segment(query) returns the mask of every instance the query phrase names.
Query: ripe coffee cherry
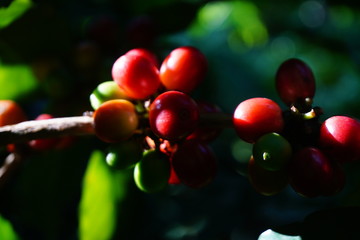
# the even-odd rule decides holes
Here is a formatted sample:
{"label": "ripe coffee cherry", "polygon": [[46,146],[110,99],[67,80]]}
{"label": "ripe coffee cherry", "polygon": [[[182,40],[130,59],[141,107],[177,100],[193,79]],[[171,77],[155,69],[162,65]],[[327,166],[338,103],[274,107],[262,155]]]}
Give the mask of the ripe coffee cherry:
{"label": "ripe coffee cherry", "polygon": [[217,169],[217,165],[215,156],[213,152],[209,146],[199,141],[193,139],[191,140],[187,140],[180,144],[177,149],[172,156],[172,165],[177,176],[182,183],[192,188],[200,188],[205,186],[209,184],[214,178],[216,174]]}
{"label": "ripe coffee cherry", "polygon": [[157,67],[159,68],[160,67],[158,59],[156,55],[150,51],[146,49],[142,48],[135,48],[133,49],[132,49],[127,52],[126,51],[126,55],[137,55],[142,56],[146,58],[150,61]]}
{"label": "ripe coffee cherry", "polygon": [[10,125],[18,123],[27,120],[27,118],[22,108],[15,102],[11,100],[0,100],[0,126]]}
{"label": "ripe coffee cherry", "polygon": [[[46,138],[42,139],[36,139],[29,141],[28,145],[29,145],[31,149],[38,151],[44,151],[52,149],[56,147],[56,146],[60,141],[60,139],[58,138]],[[34,120],[42,120],[51,119],[54,117],[50,114],[49,114],[43,113],[45,114],[41,114]]]}
{"label": "ripe coffee cherry", "polygon": [[322,195],[328,195],[333,194],[341,190],[344,184],[344,175],[342,174],[342,170],[338,165],[333,162],[320,150],[317,148],[307,147],[298,151],[292,158],[289,168],[290,184],[295,191],[301,195],[307,197],[314,197]]}
{"label": "ripe coffee cherry", "polygon": [[189,46],[185,46],[174,49],[165,59],[162,63],[160,69],[160,79],[165,88],[169,90],[176,90],[184,92],[189,93],[199,85],[205,77],[207,69],[207,61],[204,55],[197,49]]}
{"label": "ripe coffee cherry", "polygon": [[140,144],[135,140],[130,140],[132,139],[124,141],[123,141],[116,143],[111,144],[109,147],[108,152],[106,156],[106,161],[108,165],[116,169],[122,170],[134,167],[137,162],[139,162],[142,156],[142,148]]}
{"label": "ripe coffee cherry", "polygon": [[[219,136],[223,128],[218,126],[211,126],[204,124],[199,124],[195,130],[186,138],[189,139],[197,139],[204,142],[210,142],[215,139]],[[203,115],[213,114],[215,115],[222,112],[220,108],[216,105],[210,103],[204,102],[197,102],[198,107],[200,116]]]}
{"label": "ripe coffee cherry", "polygon": [[134,179],[136,184],[139,189],[145,192],[152,193],[160,191],[164,189],[168,185],[168,181],[170,174],[170,164],[167,156],[159,151],[153,150],[149,150],[144,153],[142,159],[135,165],[134,174]]}
{"label": "ripe coffee cherry", "polygon": [[254,143],[259,137],[267,133],[275,132],[279,133],[282,131],[284,123],[282,116],[282,111],[279,105],[270,99],[266,98],[252,98],[244,101],[239,104],[235,110],[233,117],[233,123],[236,131],[239,137],[245,141],[250,143]]}
{"label": "ripe coffee cherry", "polygon": [[257,140],[253,146],[253,156],[255,160],[256,164],[267,170],[271,171],[275,171],[279,170],[283,168],[287,165],[292,154],[292,148],[289,142],[285,138],[280,135],[276,133],[269,133],[262,136]]}
{"label": "ripe coffee cherry", "polygon": [[248,166],[248,175],[249,181],[252,186],[255,190],[257,192],[265,196],[271,196],[276,194],[280,192],[288,185],[289,181],[288,172],[286,168],[280,169],[276,171],[269,171],[258,165],[253,157],[251,157]]}
{"label": "ripe coffee cherry", "polygon": [[94,113],[94,124],[95,134],[103,141],[111,143],[120,141],[125,140],[132,136],[137,128],[139,120],[133,104],[127,100],[119,99],[114,100],[110,100],[102,104]]}
{"label": "ripe coffee cherry", "polygon": [[102,103],[103,103],[109,100],[116,99],[129,99],[129,98],[124,92],[117,84],[116,82],[112,81],[107,81],[98,85],[96,89],[94,90],[90,96],[90,101],[91,105],[95,111]]}
{"label": "ripe coffee cherry", "polygon": [[356,119],[350,117],[344,116],[334,116],[325,120],[322,124],[320,128],[320,132],[319,143],[321,147],[328,155],[342,163],[347,162],[351,162],[360,159],[360,122]]}
{"label": "ripe coffee cherry", "polygon": [[150,126],[153,132],[159,137],[164,139],[176,141],[184,138],[194,131],[197,126],[199,119],[199,111],[196,102],[188,95],[184,93],[177,91],[168,91],[161,94],[151,103],[149,111],[149,118]]}
{"label": "ripe coffee cherry", "polygon": [[112,75],[113,79],[124,91],[130,98],[136,99],[143,100],[148,98],[156,92],[161,85],[159,77],[159,71],[154,62],[154,61],[149,59],[149,57],[142,54],[125,54],[116,60],[112,68]]}
{"label": "ripe coffee cherry", "polygon": [[315,83],[314,76],[311,69],[307,64],[302,61],[298,59],[292,58],[282,63],[278,70],[276,74],[276,89],[279,95],[283,102],[289,106],[296,103],[305,103],[306,98],[313,99],[315,92]]}

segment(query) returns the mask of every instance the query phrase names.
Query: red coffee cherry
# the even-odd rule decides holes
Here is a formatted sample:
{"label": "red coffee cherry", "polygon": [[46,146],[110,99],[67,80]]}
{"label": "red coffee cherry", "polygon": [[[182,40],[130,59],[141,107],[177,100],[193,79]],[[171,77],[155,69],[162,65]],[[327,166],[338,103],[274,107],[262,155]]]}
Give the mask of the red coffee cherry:
{"label": "red coffee cherry", "polygon": [[282,111],[279,105],[275,102],[270,99],[264,98],[252,98],[244,101],[239,104],[235,110],[233,116],[233,123],[236,131],[239,137],[245,141],[250,143],[254,143],[259,137],[267,133],[274,132],[279,133],[282,131],[284,123],[282,115]]}
{"label": "red coffee cherry", "polygon": [[125,140],[132,136],[137,128],[139,120],[134,105],[129,101],[121,99],[117,99],[113,100],[110,100],[102,104],[94,113],[94,124],[95,134],[103,141],[111,143],[120,141]]}
{"label": "red coffee cherry", "polygon": [[27,120],[27,118],[22,108],[15,102],[11,100],[0,100],[0,126],[10,125],[18,123]]}
{"label": "red coffee cherry", "polygon": [[176,90],[184,92],[189,93],[199,85],[205,77],[207,69],[207,61],[204,55],[197,49],[189,46],[185,46],[174,49],[165,59],[162,63],[160,69],[160,79],[165,88],[169,90]]}
{"label": "red coffee cherry", "polygon": [[196,103],[191,97],[184,93],[177,91],[168,91],[161,94],[151,103],[149,111],[149,118],[150,126],[152,130],[158,137],[169,140],[176,141],[184,138],[194,131],[197,126],[199,119],[199,111]]}
{"label": "red coffee cherry", "polygon": [[142,56],[146,58],[150,61],[157,67],[159,68],[160,66],[157,56],[152,52],[144,48],[134,48],[125,53],[125,55],[135,55]]}
{"label": "red coffee cherry", "polygon": [[313,197],[333,194],[341,190],[344,184],[344,176],[341,169],[333,162],[320,150],[317,148],[307,147],[298,151],[294,156],[290,163],[289,170],[290,184],[295,191],[301,195],[307,197]]}
{"label": "red coffee cherry", "polygon": [[172,165],[175,172],[177,176],[183,184],[192,188],[200,188],[205,186],[209,184],[214,178],[216,174],[217,169],[217,165],[215,156],[211,148],[207,145],[194,139],[190,140],[187,140],[178,146],[177,150],[172,156]]}
{"label": "red coffee cherry", "polygon": [[288,172],[286,168],[284,168],[274,171],[270,171],[265,169],[256,163],[255,159],[251,156],[248,166],[248,175],[249,181],[252,186],[255,190],[257,192],[265,196],[272,196],[280,192],[288,185],[289,181]]}
{"label": "red coffee cherry", "polygon": [[[59,139],[59,138],[45,138],[43,139],[36,139],[32,140],[27,144],[29,145],[31,149],[38,151],[44,151],[52,149],[56,147],[60,140]],[[34,120],[43,120],[52,119],[53,117],[53,115],[44,113],[45,114],[41,114]]]}
{"label": "red coffee cherry", "polygon": [[156,92],[161,85],[159,77],[159,71],[157,67],[151,59],[143,54],[126,54],[117,59],[113,65],[112,70],[112,76],[114,81],[124,90],[125,94],[131,98],[136,99],[143,100],[148,98]]}
{"label": "red coffee cherry", "polygon": [[276,74],[276,89],[279,95],[283,102],[289,106],[299,102],[304,103],[306,98],[313,99],[315,92],[315,82],[313,73],[309,66],[304,62],[298,59],[292,58],[282,63],[279,68]]}
{"label": "red coffee cherry", "polygon": [[345,116],[334,116],[325,120],[322,124],[320,128],[320,133],[319,142],[320,146],[328,155],[342,163],[347,162],[352,162],[360,159],[360,123],[357,119]]}

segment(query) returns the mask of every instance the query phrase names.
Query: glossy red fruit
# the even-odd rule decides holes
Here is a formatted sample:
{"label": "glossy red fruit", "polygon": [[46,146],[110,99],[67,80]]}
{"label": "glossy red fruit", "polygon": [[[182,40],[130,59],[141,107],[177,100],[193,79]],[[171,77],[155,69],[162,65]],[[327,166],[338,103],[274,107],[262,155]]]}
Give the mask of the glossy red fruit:
{"label": "glossy red fruit", "polygon": [[136,99],[143,100],[148,98],[152,95],[156,93],[161,84],[159,77],[159,71],[153,60],[150,60],[149,57],[142,54],[126,54],[118,58],[113,65],[112,70],[112,77],[115,82],[124,90],[125,94],[131,98]]}
{"label": "glossy red fruit", "polygon": [[183,184],[192,188],[200,188],[205,186],[212,182],[215,177],[217,169],[217,164],[215,156],[211,148],[206,144],[193,139],[194,140],[188,140],[179,145],[177,150],[172,156],[172,165],[177,176]]}
{"label": "glossy red fruit", "polygon": [[174,49],[165,59],[162,63],[160,69],[160,79],[165,88],[169,90],[176,90],[181,91],[186,93],[190,93],[194,89],[202,82],[206,74],[207,68],[207,61],[205,56],[196,48],[188,46],[185,46]]}
{"label": "glossy red fruit", "polygon": [[252,98],[244,101],[239,104],[235,110],[233,116],[233,123],[236,131],[239,137],[245,141],[250,143],[254,143],[259,137],[267,133],[274,132],[279,133],[283,130],[284,123],[282,115],[282,111],[280,107],[277,103],[270,99],[266,98]]}
{"label": "glossy red fruit", "polygon": [[304,102],[305,98],[313,99],[315,92],[315,82],[313,72],[307,64],[301,60],[295,58],[291,58],[282,63],[279,68],[276,74],[276,89],[279,95],[283,102],[289,106],[297,102]]}
{"label": "glossy red fruit", "polygon": [[134,48],[125,53],[125,55],[135,55],[142,56],[146,58],[150,61],[157,67],[159,68],[160,66],[157,56],[152,52],[151,51],[144,48]]}
{"label": "glossy red fruit", "polygon": [[184,138],[194,131],[197,126],[199,119],[199,111],[196,102],[188,95],[184,93],[177,91],[168,91],[159,95],[151,104],[149,110],[149,118],[150,126],[153,132],[159,137],[164,139],[176,141]]}
{"label": "glossy red fruit", "polygon": [[102,104],[94,113],[94,127],[95,133],[101,140],[109,143],[122,141],[127,139],[133,135],[138,126],[138,117],[134,105],[129,101],[121,99],[114,100],[110,100]]}
{"label": "glossy red fruit", "polygon": [[342,169],[328,158],[322,151],[317,148],[308,147],[302,149],[296,153],[291,161],[289,168],[290,184],[295,191],[301,195],[307,197],[315,197],[323,195],[331,195],[341,190],[344,184],[344,176],[342,173]]}
{"label": "glossy red fruit", "polygon": [[0,100],[0,126],[10,125],[18,123],[24,121],[28,120],[27,119],[26,115],[21,107],[15,101],[9,100]]}
{"label": "glossy red fruit", "polygon": [[272,196],[282,191],[287,186],[289,182],[289,178],[287,169],[285,168],[274,171],[270,171],[265,169],[256,163],[253,157],[251,157],[248,166],[248,175],[249,181],[252,186],[255,190],[257,192],[265,196]]}
{"label": "glossy red fruit", "polygon": [[[221,126],[217,126],[211,125],[211,126],[204,124],[199,124],[197,128],[186,138],[189,139],[197,139],[204,142],[210,142],[217,138],[219,136],[223,129]],[[206,102],[197,102],[197,104],[199,109],[200,119],[202,115],[203,116],[208,116],[213,115],[213,116],[222,112],[221,110],[217,105]]]}
{"label": "glossy red fruit", "polygon": [[[29,145],[31,149],[38,151],[44,151],[52,149],[56,147],[60,140],[59,139],[59,138],[45,138],[43,139],[36,139],[29,141],[28,145]],[[51,119],[54,117],[50,114],[49,114],[43,113],[45,114],[41,114],[34,120],[44,120]]]}
{"label": "glossy red fruit", "polygon": [[334,116],[325,120],[322,124],[320,128],[320,132],[319,143],[321,147],[328,155],[342,163],[347,162],[352,162],[356,160],[360,160],[360,123],[357,119],[346,116]]}

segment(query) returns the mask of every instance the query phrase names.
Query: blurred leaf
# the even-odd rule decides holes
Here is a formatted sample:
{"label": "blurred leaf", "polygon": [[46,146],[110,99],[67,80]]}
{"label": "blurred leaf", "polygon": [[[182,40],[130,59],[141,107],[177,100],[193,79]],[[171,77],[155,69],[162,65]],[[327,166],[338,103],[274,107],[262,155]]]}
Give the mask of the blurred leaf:
{"label": "blurred leaf", "polygon": [[126,182],[126,180],[117,174],[114,174],[106,164],[104,154],[99,151],[94,151],[90,159],[89,164],[84,177],[83,186],[83,192],[79,210],[80,210],[80,224],[79,229],[80,235],[80,239],[90,240],[109,239],[113,236],[117,223],[117,200],[125,196],[125,183],[122,187],[121,184]]}
{"label": "blurred leaf", "polygon": [[25,12],[32,6],[32,4],[31,0],[13,0],[11,4],[8,7],[4,8],[0,8],[0,29],[6,27],[19,17]]}
{"label": "blurred leaf", "polygon": [[18,240],[19,238],[16,233],[13,229],[13,228],[10,222],[6,220],[0,216],[0,239],[13,240]]}
{"label": "blurred leaf", "polygon": [[0,92],[0,99],[13,99],[18,97],[25,93],[26,93],[34,89],[36,85],[36,80],[29,66],[23,65],[0,65],[0,86],[3,91]]}

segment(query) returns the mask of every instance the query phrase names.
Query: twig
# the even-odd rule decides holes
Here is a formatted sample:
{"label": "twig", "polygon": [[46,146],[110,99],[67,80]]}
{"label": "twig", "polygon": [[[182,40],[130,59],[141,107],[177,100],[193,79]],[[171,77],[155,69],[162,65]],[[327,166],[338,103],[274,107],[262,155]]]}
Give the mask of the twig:
{"label": "twig", "polygon": [[0,127],[0,145],[5,145],[11,143],[16,143],[25,142],[33,139],[48,138],[67,136],[73,136],[90,135],[94,134],[93,119],[91,116],[79,116],[77,117],[71,117],[57,118],[42,120],[35,120],[22,122],[17,124]]}

